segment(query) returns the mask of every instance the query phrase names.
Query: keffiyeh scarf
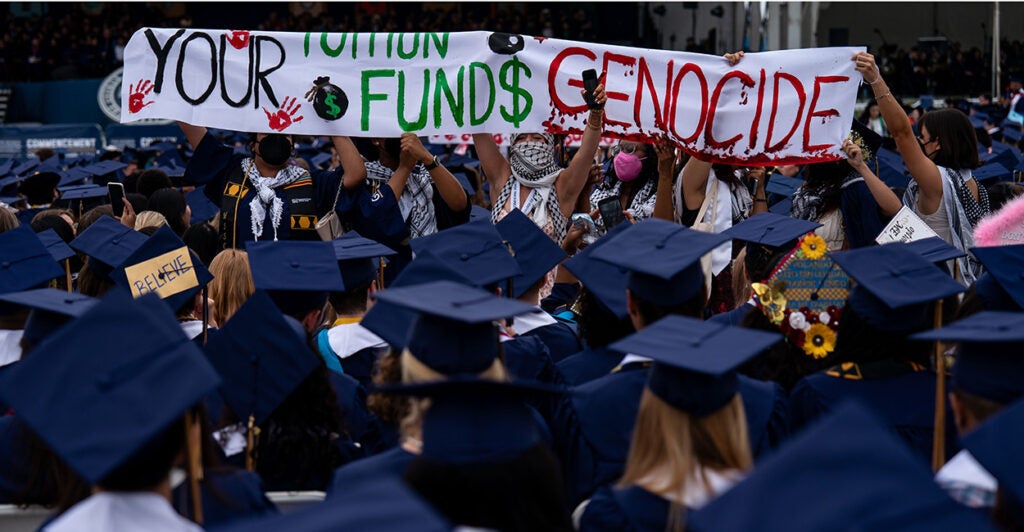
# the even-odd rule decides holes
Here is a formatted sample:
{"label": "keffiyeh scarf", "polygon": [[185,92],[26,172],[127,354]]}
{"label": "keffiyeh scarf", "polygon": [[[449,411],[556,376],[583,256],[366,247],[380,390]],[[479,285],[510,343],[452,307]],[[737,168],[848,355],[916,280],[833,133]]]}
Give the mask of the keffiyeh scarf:
{"label": "keffiyeh scarf", "polygon": [[[556,162],[554,156],[553,136],[545,134],[545,142],[527,142],[512,145],[509,160],[512,174],[499,192],[492,214],[492,222],[496,222],[500,211],[509,200],[513,201],[511,208],[519,208],[541,228],[550,222],[555,232],[555,241],[560,244],[567,232],[566,220],[561,210],[554,187],[555,181],[562,169]],[[519,190],[520,185],[531,189],[530,195],[522,206],[520,205]]]}
{"label": "keffiyeh scarf", "polygon": [[255,240],[259,240],[264,230],[264,221],[269,207],[274,237],[274,241],[278,240],[278,231],[283,211],[283,201],[277,196],[275,189],[288,185],[310,175],[307,171],[296,165],[289,165],[277,172],[276,176],[270,178],[261,176],[252,158],[246,158],[242,163],[246,170],[246,176],[255,189],[256,195],[250,203],[251,227]]}
{"label": "keffiyeh scarf", "polygon": [[[408,222],[410,229],[410,238],[416,238],[433,234],[437,232],[436,218],[433,203],[433,192],[432,181],[429,173],[424,166],[417,164],[406,181],[406,185],[398,201],[400,210],[404,220]],[[395,172],[378,161],[365,163],[368,181],[379,186],[386,185]]]}

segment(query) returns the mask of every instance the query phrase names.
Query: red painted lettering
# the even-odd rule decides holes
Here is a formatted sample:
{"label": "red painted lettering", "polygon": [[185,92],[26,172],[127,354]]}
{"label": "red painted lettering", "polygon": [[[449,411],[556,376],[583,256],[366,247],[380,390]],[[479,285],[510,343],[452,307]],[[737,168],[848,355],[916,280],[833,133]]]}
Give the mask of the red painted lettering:
{"label": "red painted lettering", "polygon": [[[774,75],[774,87],[772,109],[769,120],[769,125],[767,133],[765,151],[769,153],[779,151],[784,148],[797,129],[800,123],[806,98],[802,85],[798,79],[793,75],[777,71]],[[797,115],[789,132],[776,144],[771,143],[777,116],[779,104],[780,84],[781,79],[787,80],[795,90],[799,100],[799,105],[797,109]]]}
{"label": "red painted lettering", "polygon": [[[558,54],[552,62],[549,70],[548,81],[549,92],[553,103],[558,110],[566,114],[573,114],[587,111],[587,107],[585,103],[576,106],[572,106],[565,102],[558,96],[555,83],[557,74],[563,61],[568,57],[578,55],[584,56],[592,61],[597,61],[596,55],[588,49],[580,47],[567,47]],[[582,88],[582,80],[573,78],[566,83],[570,86]]]}
{"label": "red painted lettering", "polygon": [[758,91],[757,104],[754,118],[751,126],[749,138],[749,148],[753,148],[756,144],[759,124],[762,113],[766,81],[766,73],[765,69],[761,69],[758,87]]}
{"label": "red painted lettering", "polygon": [[[629,67],[633,67],[637,61],[635,57],[609,52],[605,52],[602,59],[603,61],[602,70],[605,74],[606,95],[609,100],[628,101],[630,96],[626,93],[607,90],[607,82],[610,63],[615,63]],[[632,125],[628,122],[615,120],[609,115],[607,105],[604,114],[605,123],[610,126],[630,127]]]}
{"label": "red painted lettering", "polygon": [[744,86],[749,87],[754,87],[754,80],[746,74],[740,71],[731,71],[722,77],[716,87],[712,95],[705,133],[705,141],[708,147],[716,149],[726,148],[736,143],[743,137],[740,133],[724,141],[719,141],[714,138],[713,129],[714,119],[721,93],[725,85],[732,79],[739,79]]}
{"label": "red painted lettering", "polygon": [[[637,128],[643,129],[640,113],[645,85],[649,92],[654,106],[655,116],[655,128],[660,129],[665,129],[663,124],[667,123],[667,117],[663,117],[662,110],[649,68],[645,59],[641,57],[639,61],[638,69],[636,94],[633,107],[634,113],[634,122]],[[666,98],[668,95],[672,77],[672,71],[674,67],[674,63],[671,59],[667,64],[666,87]],[[665,111],[667,112],[669,106],[666,102]]]}
{"label": "red painted lettering", "polygon": [[839,111],[832,109],[816,110],[816,106],[820,93],[821,85],[825,83],[838,83],[850,80],[848,76],[816,76],[814,80],[814,88],[811,103],[808,112],[803,133],[803,150],[808,153],[828,148],[831,144],[822,144],[810,145],[810,129],[812,119],[816,117],[826,117],[839,116]]}
{"label": "red painted lettering", "polygon": [[[671,110],[666,109],[666,112],[669,116],[669,132],[683,143],[690,143],[694,142],[703,130],[707,115],[708,109],[708,85],[707,80],[699,66],[694,63],[686,63],[680,69],[673,82],[671,93]],[[701,109],[698,122],[692,135],[684,137],[676,131],[677,112],[680,87],[683,79],[688,73],[693,73],[697,78],[701,87]]]}

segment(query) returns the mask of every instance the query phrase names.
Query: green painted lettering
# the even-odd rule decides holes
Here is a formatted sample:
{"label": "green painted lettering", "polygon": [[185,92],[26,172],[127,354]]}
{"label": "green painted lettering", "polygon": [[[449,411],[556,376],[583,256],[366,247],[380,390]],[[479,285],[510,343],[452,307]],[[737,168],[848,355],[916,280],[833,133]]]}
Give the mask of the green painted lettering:
{"label": "green painted lettering", "polygon": [[[436,33],[430,33],[429,36],[441,59],[446,58],[448,47],[449,33],[446,32],[439,35]],[[424,58],[428,58],[428,50],[429,48],[426,44],[426,40],[425,38],[424,47]]]}
{"label": "green painted lettering", "polygon": [[306,31],[304,39],[304,57],[308,57],[309,55],[310,43],[310,37],[311,33]]}
{"label": "green painted lettering", "polygon": [[444,94],[447,104],[450,109],[455,122],[458,126],[462,127],[464,123],[464,78],[465,66],[459,68],[457,76],[457,89],[453,95],[445,73],[443,69],[437,70],[434,97],[434,124],[435,128],[440,128],[442,122],[441,103],[442,93]]}
{"label": "green painted lettering", "polygon": [[401,34],[398,41],[397,52],[400,59],[412,59],[418,52],[420,41],[420,33],[414,33],[413,38],[412,49],[407,51],[405,47],[406,34]]}
{"label": "green painted lettering", "polygon": [[423,74],[424,83],[419,115],[415,121],[411,122],[405,119],[405,103],[407,100],[405,94],[405,71],[399,71],[398,76],[398,122],[401,129],[406,132],[411,132],[420,130],[424,128],[428,119],[428,101],[430,82],[430,75],[429,70],[424,69]]}
{"label": "green painted lettering", "polygon": [[343,50],[346,42],[347,34],[343,33],[340,34],[340,40],[338,45],[336,48],[332,48],[328,43],[327,39],[329,34],[326,31],[321,34],[320,44],[323,51],[328,57],[338,57]]}
{"label": "green painted lettering", "polygon": [[[472,62],[469,69],[470,121],[471,126],[481,125],[487,120],[493,109],[495,101],[495,92],[494,77],[487,64],[479,62]],[[481,115],[477,116],[476,111],[477,109],[476,100],[480,92],[476,86],[477,76],[475,70],[479,70],[486,75],[486,89],[481,89],[487,91],[487,106],[485,111]]]}
{"label": "green painted lettering", "polygon": [[383,93],[370,93],[370,80],[374,78],[383,77],[395,77],[395,69],[376,69],[363,71],[361,77],[361,99],[362,103],[361,124],[362,131],[369,131],[369,121],[370,103],[373,101],[383,101],[387,100],[387,94]]}

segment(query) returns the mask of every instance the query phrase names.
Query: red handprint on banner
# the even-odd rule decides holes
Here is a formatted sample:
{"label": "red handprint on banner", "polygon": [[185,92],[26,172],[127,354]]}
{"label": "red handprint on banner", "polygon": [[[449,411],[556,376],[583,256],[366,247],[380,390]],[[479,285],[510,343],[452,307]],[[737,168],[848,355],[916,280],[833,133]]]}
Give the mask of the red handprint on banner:
{"label": "red handprint on banner", "polygon": [[303,116],[296,116],[301,106],[295,97],[286,97],[277,111],[272,113],[264,107],[263,109],[267,117],[269,127],[276,131],[282,131],[294,123],[302,120]]}
{"label": "red handprint on banner", "polygon": [[139,112],[145,107],[154,103],[153,101],[143,102],[144,98],[150,94],[154,90],[154,85],[151,80],[139,80],[138,85],[129,84],[129,96],[128,105],[129,113],[133,114]]}
{"label": "red handprint on banner", "polygon": [[234,30],[229,33],[227,40],[230,45],[236,49],[240,50],[245,48],[248,46],[250,39],[250,35],[249,31]]}

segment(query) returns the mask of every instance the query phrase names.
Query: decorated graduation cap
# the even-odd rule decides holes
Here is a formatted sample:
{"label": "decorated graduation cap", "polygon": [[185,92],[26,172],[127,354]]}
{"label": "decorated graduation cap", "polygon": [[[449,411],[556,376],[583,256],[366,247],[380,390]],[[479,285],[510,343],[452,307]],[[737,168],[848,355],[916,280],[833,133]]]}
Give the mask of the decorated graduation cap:
{"label": "decorated graduation cap", "polygon": [[422,456],[450,464],[477,464],[510,461],[542,441],[535,416],[523,400],[532,397],[561,392],[559,388],[538,382],[500,382],[468,375],[462,375],[448,379],[424,383],[409,384],[375,388],[380,392],[430,398],[431,402],[423,417]]}
{"label": "decorated graduation cap", "polygon": [[470,279],[474,284],[482,286],[490,285],[513,278],[521,273],[520,267],[510,253],[501,235],[490,221],[480,220],[459,225],[431,235],[411,240],[410,244],[417,255],[427,248],[438,258]]}
{"label": "decorated graduation cap", "polygon": [[976,283],[975,290],[985,301],[986,307],[992,310],[1007,310],[1024,308],[1024,244],[1020,245],[1012,245],[970,248],[972,253],[984,266],[987,272]]}
{"label": "decorated graduation cap", "polygon": [[696,295],[704,286],[705,279],[700,264],[701,257],[728,240],[727,236],[696,231],[671,222],[655,219],[647,219],[632,226],[605,245],[593,252],[592,257],[630,270],[628,278],[628,287],[631,292],[645,301],[658,305],[669,306],[683,303]]}
{"label": "decorated graduation cap", "polygon": [[518,298],[544,277],[567,256],[563,250],[527,216],[517,209],[513,210],[494,226],[509,245],[513,256],[520,269],[520,273],[513,278],[513,290],[512,297]]}
{"label": "decorated graduation cap", "polygon": [[390,248],[373,240],[363,237],[354,231],[350,231],[331,241],[331,243],[345,289],[350,290],[370,282],[376,278],[381,257],[393,256],[397,253]]}
{"label": "decorated graduation cap", "polygon": [[976,396],[1002,404],[1008,404],[1024,397],[1024,351],[1024,312],[984,311],[964,318],[942,328],[917,334],[912,338],[922,340],[936,340],[961,342],[953,370],[954,387]]}
{"label": "decorated graduation cap", "polygon": [[949,244],[940,238],[936,237],[930,237],[909,242],[892,242],[884,244],[897,246],[911,251],[928,261],[932,263],[939,264],[954,259],[966,256],[965,252]]}
{"label": "decorated graduation cap", "polygon": [[112,217],[102,216],[76,237],[70,244],[73,249],[88,256],[90,268],[100,276],[109,276],[113,269],[119,266],[137,249],[146,241],[147,236],[125,226]]}
{"label": "decorated graduation cap", "polygon": [[863,157],[865,161],[871,161],[879,151],[883,143],[882,136],[858,120],[854,119],[851,126],[851,130],[850,139],[861,148]]}
{"label": "decorated graduation cap", "polygon": [[176,311],[192,300],[196,294],[212,280],[213,276],[198,257],[194,254],[169,226],[161,227],[124,260],[112,275],[115,283],[129,290],[134,298],[150,293],[154,293],[161,297],[172,309]]}
{"label": "decorated graduation cap", "polygon": [[628,228],[631,224],[619,224],[595,242],[578,252],[572,257],[563,263],[563,266],[582,282],[584,287],[609,311],[621,320],[628,315],[626,299],[626,291],[629,270],[624,267],[592,258],[592,254]]}
{"label": "decorated graduation cap", "polygon": [[739,383],[736,368],[782,339],[781,335],[675,315],[668,315],[643,329],[610,345],[610,349],[654,359],[654,364],[648,378],[647,387],[658,397],[679,410],[698,416],[711,414],[728,404],[738,391]]}
{"label": "decorated graduation cap", "polygon": [[962,444],[985,469],[997,479],[1000,491],[1012,501],[1009,506],[1019,520],[1021,510],[1024,509],[1024,459],[1019,452],[1020,446],[1024,441],[1024,401],[1017,401],[986,420],[973,430],[962,437]]}
{"label": "decorated graduation cap", "polygon": [[106,477],[170,425],[181,420],[183,415],[219,385],[220,379],[197,346],[184,335],[174,316],[156,296],[148,296],[133,300],[120,290],[114,290],[81,316],[36,347],[31,356],[0,376],[0,395],[44,442],[89,483],[102,485]]}
{"label": "decorated graduation cap", "polygon": [[346,484],[346,489],[332,492],[328,501],[290,512],[270,515],[264,518],[234,521],[217,529],[223,532],[278,532],[282,530],[309,532],[333,532],[339,530],[355,530],[367,532],[449,532],[453,527],[413,490],[399,478],[384,476],[368,476]]}
{"label": "decorated graduation cap", "polygon": [[779,248],[795,242],[800,237],[819,228],[822,224],[814,222],[771,213],[758,213],[722,232],[731,238],[775,248]]}
{"label": "decorated graduation cap", "polygon": [[928,303],[963,292],[965,288],[931,263],[914,252],[900,246],[884,245],[833,253],[829,254],[857,284],[850,294],[846,308],[853,311],[868,324],[879,330],[890,332],[905,332],[926,327],[928,317],[926,311]]}
{"label": "decorated graduation cap", "polygon": [[[450,281],[437,281],[413,286],[398,288],[393,287],[373,295],[377,300],[406,308],[417,314],[401,343],[394,337],[381,336],[395,347],[409,349],[416,358],[437,372],[447,375],[480,373],[488,368],[498,356],[498,333],[494,321],[537,311],[535,307],[515,300],[498,297],[481,289]],[[369,329],[378,334],[377,330]]]}
{"label": "decorated graduation cap", "polygon": [[328,242],[284,241],[246,242],[246,248],[255,288],[267,291],[283,313],[289,315],[308,310],[313,299],[319,299],[322,306],[328,292],[340,292],[344,291],[332,245]]}
{"label": "decorated graduation cap", "polygon": [[216,334],[212,335],[204,348],[208,359],[224,380],[219,393],[238,418],[247,424],[248,443],[247,468],[252,469],[256,426],[262,425],[273,412],[307,377],[320,363],[306,344],[304,339],[285,319],[265,291],[257,290]]}
{"label": "decorated graduation cap", "polygon": [[9,305],[15,305],[31,309],[24,328],[23,338],[34,345],[38,345],[42,340],[72,319],[82,315],[100,300],[85,295],[49,288],[40,288],[25,291],[0,294],[0,301]]}
{"label": "decorated graduation cap", "polygon": [[[715,531],[785,530],[793,532],[832,530],[991,530],[986,516],[957,504],[934,482],[931,471],[877,416],[858,403],[848,401],[841,404],[830,414],[794,436],[777,451],[759,462],[757,468],[744,480],[701,509],[687,514],[687,529],[700,532]],[[794,501],[799,501],[799,510],[794,512]]]}
{"label": "decorated graduation cap", "polygon": [[26,224],[0,234],[0,293],[14,292],[36,287],[64,274],[63,270],[57,263],[35,233]]}

